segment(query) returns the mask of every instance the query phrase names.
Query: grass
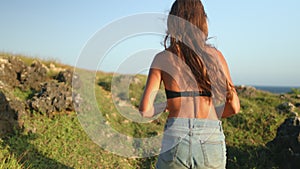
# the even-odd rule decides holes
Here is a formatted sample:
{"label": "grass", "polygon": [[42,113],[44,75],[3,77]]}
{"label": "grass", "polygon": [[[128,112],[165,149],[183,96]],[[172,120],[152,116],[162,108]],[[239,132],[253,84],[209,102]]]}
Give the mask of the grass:
{"label": "grass", "polygon": [[277,128],[283,123],[284,119],[288,117],[288,114],[279,114],[276,110],[276,106],[281,103],[278,95],[267,93],[261,92],[257,92],[256,96],[252,98],[241,98],[241,102],[242,108],[240,114],[239,114],[228,119],[223,119],[223,124],[226,137],[227,146],[228,150],[228,168],[277,168],[277,164],[275,162],[272,158],[272,150],[267,147],[266,145],[269,141],[273,140],[276,135]]}
{"label": "grass", "polygon": [[[102,149],[97,145],[86,135],[79,122],[75,113],[69,114],[62,114],[54,116],[52,118],[39,114],[34,114],[25,116],[25,129],[24,131],[3,139],[0,145],[0,166],[3,168],[150,168],[154,166],[157,157],[141,159],[130,159],[121,157],[110,153]],[[277,127],[282,123],[286,115],[279,115],[274,107],[281,102],[277,95],[260,93],[256,97],[249,99],[241,98],[242,108],[241,113],[228,119],[223,119],[223,125],[226,137],[228,158],[227,168],[276,168],[276,165],[270,156],[270,150],[266,147],[266,143],[272,140],[275,136]],[[163,127],[163,121],[167,116],[161,116],[160,122],[156,121],[147,124],[131,123],[130,122],[124,123],[126,119],[118,113],[113,107],[109,97],[104,97],[109,94],[101,87],[96,88],[97,100],[106,102],[105,107],[102,107],[102,113],[116,130],[127,135],[138,137],[146,137],[158,131],[162,131]],[[25,93],[21,98],[25,98],[29,95]]]}
{"label": "grass", "polygon": [[15,165],[14,163],[20,164],[22,168],[132,168],[134,164],[128,163],[128,160],[105,151],[91,141],[79,124],[76,114],[74,113],[67,115],[60,115],[52,118],[48,118],[42,115],[34,115],[31,117],[27,117],[25,127],[25,131],[2,140],[0,148],[7,151],[1,151],[2,156],[11,155],[10,161],[0,158],[0,161],[8,161],[8,165]]}
{"label": "grass", "polygon": [[[23,116],[24,126],[24,130],[15,133],[4,138],[0,139],[0,169],[13,168],[20,169],[69,168],[98,168],[143,169],[154,168],[154,166],[157,156],[146,158],[125,158],[111,153],[101,148],[91,140],[82,127],[75,112],[57,114],[50,117],[37,113],[29,113]],[[222,119],[224,131],[226,136],[227,152],[227,168],[232,169],[248,169],[279,168],[273,159],[272,149],[266,146],[268,142],[274,139],[276,131],[279,126],[289,114],[281,114],[277,112],[276,107],[280,104],[287,101],[294,102],[298,101],[294,96],[299,91],[295,89],[295,93],[289,93],[284,100],[277,95],[265,92],[257,91],[253,97],[241,96],[241,112],[237,115],[227,119]],[[119,132],[129,136],[140,137],[147,137],[160,134],[163,130],[165,120],[167,116],[167,113],[150,123],[141,124],[129,121],[118,112],[112,102],[110,92],[111,86],[112,74],[98,72],[96,77],[95,92],[97,103],[101,105],[100,109],[103,116],[110,124],[115,129]],[[138,82],[130,81],[129,88],[129,94],[130,102],[136,109],[146,81],[145,76],[137,76]],[[22,101],[26,101],[33,93],[30,91],[22,91],[16,88],[11,92]],[[300,109],[295,109],[299,113]],[[160,99],[164,99],[162,95]]]}
{"label": "grass", "polygon": [[15,97],[19,99],[19,100],[24,102],[33,96],[34,92],[34,91],[31,90],[23,91],[22,90],[18,88],[14,88],[12,92]]}

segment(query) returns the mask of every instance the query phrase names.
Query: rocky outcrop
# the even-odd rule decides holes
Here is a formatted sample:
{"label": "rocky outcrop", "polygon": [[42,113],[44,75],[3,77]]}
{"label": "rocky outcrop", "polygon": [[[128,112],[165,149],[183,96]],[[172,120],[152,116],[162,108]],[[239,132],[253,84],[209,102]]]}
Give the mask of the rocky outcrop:
{"label": "rocky outcrop", "polygon": [[69,85],[73,85],[71,86],[76,89],[80,88],[81,84],[80,80],[78,75],[73,73],[74,72],[69,69],[63,71],[62,72],[61,70],[55,78],[58,82],[62,82]]}
{"label": "rocky outcrop", "polygon": [[293,103],[289,102],[285,102],[277,106],[277,108],[276,108],[279,113],[290,113],[294,112],[296,107],[295,106]]}
{"label": "rocky outcrop", "polygon": [[47,78],[47,67],[41,63],[37,61],[35,61],[30,65],[32,66],[27,66],[19,59],[15,57],[9,57],[7,58],[0,58],[0,75],[1,79],[0,80],[1,82],[6,84],[11,87],[18,87],[23,90],[29,90],[29,89],[37,91],[40,90],[41,84],[41,82],[44,82]]}
{"label": "rocky outcrop", "polygon": [[[79,88],[81,83],[78,75],[74,75],[72,71],[68,69],[58,67],[51,63],[49,68],[39,61],[33,61],[29,66],[17,57],[8,56],[6,57],[0,57],[0,138],[5,135],[14,131],[14,129],[22,129],[23,124],[21,116],[27,113],[38,113],[50,115],[63,112],[75,111],[74,107],[78,107],[82,100],[79,94],[72,93],[72,87]],[[13,94],[16,88],[20,89],[26,93],[32,93],[27,98],[22,98],[26,100],[19,100],[17,96]]]}
{"label": "rocky outcrop", "polygon": [[23,73],[26,68],[25,64],[20,60],[16,58],[12,57],[8,58],[0,58],[0,81],[5,84],[12,87],[16,87],[20,85],[20,81],[22,73]]}
{"label": "rocky outcrop", "polygon": [[52,81],[45,83],[42,87],[41,91],[33,96],[28,102],[28,104],[32,112],[33,111],[38,112],[44,114],[50,114],[54,112],[69,111],[74,111],[74,108],[72,98],[72,90],[71,86],[64,83],[60,83],[56,81]]}
{"label": "rocky outcrop", "polygon": [[34,61],[31,65],[31,66],[26,67],[26,69],[23,69],[23,70],[19,78],[17,79],[19,80],[21,84],[19,87],[24,90],[28,90],[29,89],[33,90],[38,91],[41,89],[41,83],[46,81],[47,79],[47,67],[38,61]]}
{"label": "rocky outcrop", "polygon": [[245,97],[247,98],[254,97],[256,94],[256,88],[251,86],[246,86],[242,85],[240,86],[236,86],[235,88],[239,96]]}
{"label": "rocky outcrop", "polygon": [[22,116],[25,114],[25,105],[20,101],[11,96],[6,92],[3,92],[1,89],[0,92],[0,138],[9,133],[11,133],[15,130],[21,129],[23,126]]}
{"label": "rocky outcrop", "polygon": [[299,169],[300,167],[300,117],[297,116],[292,118],[287,118],[284,122],[277,130],[277,134],[274,140],[268,143],[267,145],[273,152],[275,160],[273,161],[277,161],[281,167],[281,168],[288,169]]}

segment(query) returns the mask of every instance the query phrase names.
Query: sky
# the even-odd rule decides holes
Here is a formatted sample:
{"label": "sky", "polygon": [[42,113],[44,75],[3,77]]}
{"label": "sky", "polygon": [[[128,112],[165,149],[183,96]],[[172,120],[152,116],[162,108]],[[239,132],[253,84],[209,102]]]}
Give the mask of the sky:
{"label": "sky", "polygon": [[[202,0],[209,19],[209,30],[210,42],[222,52],[228,63],[234,84],[240,85],[295,86],[300,86],[300,51],[297,47],[300,43],[300,13],[298,9],[300,5],[300,0],[288,0],[284,1],[274,0],[254,0],[250,1],[232,0],[223,1],[217,0]],[[55,59],[63,63],[74,66],[86,45],[97,33],[118,20],[134,15],[152,12],[167,14],[174,0],[153,0],[149,1],[143,0],[58,0],[2,0],[0,4],[0,51],[49,59]],[[112,71],[116,69],[109,66],[114,64],[118,65],[122,59],[119,55],[123,52],[123,56],[148,46],[157,49],[153,52],[158,52],[162,47],[160,43],[163,37],[155,35],[140,37],[136,37],[126,42],[120,48],[116,47],[110,51],[110,55],[105,61],[105,66],[98,66],[105,71]],[[126,43],[136,44],[131,50],[123,51]]]}

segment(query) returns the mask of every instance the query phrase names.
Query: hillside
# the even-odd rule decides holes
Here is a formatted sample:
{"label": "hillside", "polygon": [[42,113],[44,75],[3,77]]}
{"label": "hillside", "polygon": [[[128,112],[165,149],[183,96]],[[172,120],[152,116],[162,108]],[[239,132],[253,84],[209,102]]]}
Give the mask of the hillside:
{"label": "hillside", "polygon": [[[10,54],[0,53],[0,169],[5,168],[42,168],[125,168],[142,169],[153,168],[157,157],[141,158],[126,158],[106,151],[93,142],[83,129],[74,107],[82,102],[79,95],[72,95],[72,85],[73,67],[49,60],[41,60],[20,55],[14,56]],[[247,168],[282,168],[286,169],[293,168],[300,168],[300,121],[298,115],[300,111],[300,90],[296,89],[291,93],[282,95],[274,94],[258,90],[252,87],[242,86],[236,86],[241,102],[241,110],[238,115],[222,120],[226,137],[227,151],[227,168],[232,169]],[[117,131],[133,137],[146,137],[162,133],[167,113],[150,123],[134,123],[119,114],[111,98],[111,92],[112,74],[97,71],[94,81],[96,100],[106,121]],[[136,75],[129,85],[130,90],[129,95],[132,106],[137,108],[146,80],[146,76]],[[124,94],[120,93],[118,103],[121,104]],[[73,82],[73,86],[82,84]],[[161,95],[159,99],[164,99]]]}

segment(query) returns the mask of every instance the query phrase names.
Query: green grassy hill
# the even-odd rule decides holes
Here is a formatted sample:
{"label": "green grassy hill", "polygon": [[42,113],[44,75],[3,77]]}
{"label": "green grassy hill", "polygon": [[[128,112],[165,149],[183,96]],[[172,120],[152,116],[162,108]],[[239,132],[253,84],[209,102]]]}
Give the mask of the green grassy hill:
{"label": "green grassy hill", "polygon": [[[41,168],[39,169],[50,168],[101,168],[140,169],[153,168],[157,157],[146,158],[142,159],[126,158],[113,154],[104,150],[93,142],[87,135],[82,128],[75,112],[63,111],[50,116],[44,113],[28,112],[22,117],[24,128],[6,136],[0,139],[0,169],[10,168],[14,169]],[[278,95],[256,90],[250,95],[240,93],[241,106],[241,110],[239,114],[230,118],[222,120],[227,142],[227,169],[250,168],[278,168],[271,149],[266,144],[275,138],[277,129],[291,113],[279,113],[277,109],[278,105],[287,102],[297,103],[293,93],[284,95],[284,98]],[[167,113],[151,123],[145,124],[132,123],[117,112],[109,96],[110,85],[113,74],[98,72],[96,77],[95,86],[95,94],[98,101],[107,103],[101,107],[101,111],[108,121],[117,131],[133,136],[146,137],[152,134],[162,132]],[[134,83],[130,85],[131,90],[130,95],[132,101],[132,105],[137,106],[145,84],[146,76],[136,76],[140,83]],[[34,91],[29,90],[24,91],[14,87],[11,93],[20,101],[25,102],[31,97]],[[29,65],[34,59],[22,56],[17,56]],[[69,69],[73,68],[55,62],[56,67],[61,66]],[[49,78],[56,76],[56,72],[49,72]],[[41,61],[47,66],[54,61]],[[0,57],[9,57],[9,54],[3,54]],[[300,112],[297,108],[296,112]]]}

